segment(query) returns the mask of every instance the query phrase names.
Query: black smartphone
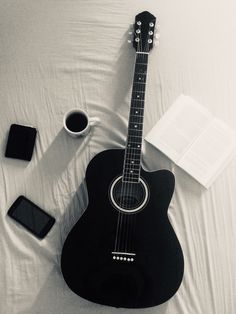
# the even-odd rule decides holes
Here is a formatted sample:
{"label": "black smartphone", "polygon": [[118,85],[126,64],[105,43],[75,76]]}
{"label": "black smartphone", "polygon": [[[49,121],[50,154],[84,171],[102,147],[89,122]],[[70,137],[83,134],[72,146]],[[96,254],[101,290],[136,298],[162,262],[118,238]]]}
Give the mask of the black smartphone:
{"label": "black smartphone", "polygon": [[8,211],[8,215],[16,221],[22,225],[33,234],[40,239],[44,238],[49,231],[52,227],[55,222],[55,218],[54,218],[43,210],[38,206],[24,196],[22,195],[17,198]]}

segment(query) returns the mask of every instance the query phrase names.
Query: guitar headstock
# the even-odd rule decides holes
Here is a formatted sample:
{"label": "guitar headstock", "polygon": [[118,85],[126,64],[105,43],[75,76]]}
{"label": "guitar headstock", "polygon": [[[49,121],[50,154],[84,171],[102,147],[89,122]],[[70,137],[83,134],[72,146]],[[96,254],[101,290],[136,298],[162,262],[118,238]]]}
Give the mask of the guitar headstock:
{"label": "guitar headstock", "polygon": [[133,46],[137,52],[140,52],[149,53],[153,46],[154,34],[155,31],[156,17],[150,13],[146,11],[144,11],[137,15],[136,15],[135,19],[133,35]]}

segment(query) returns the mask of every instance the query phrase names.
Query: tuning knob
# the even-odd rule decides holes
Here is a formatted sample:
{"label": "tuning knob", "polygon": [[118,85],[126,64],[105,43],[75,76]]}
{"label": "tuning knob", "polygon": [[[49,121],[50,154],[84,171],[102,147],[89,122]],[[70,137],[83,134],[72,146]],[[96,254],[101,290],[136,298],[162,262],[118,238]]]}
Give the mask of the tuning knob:
{"label": "tuning knob", "polygon": [[130,43],[133,41],[129,39],[128,38],[127,42]]}

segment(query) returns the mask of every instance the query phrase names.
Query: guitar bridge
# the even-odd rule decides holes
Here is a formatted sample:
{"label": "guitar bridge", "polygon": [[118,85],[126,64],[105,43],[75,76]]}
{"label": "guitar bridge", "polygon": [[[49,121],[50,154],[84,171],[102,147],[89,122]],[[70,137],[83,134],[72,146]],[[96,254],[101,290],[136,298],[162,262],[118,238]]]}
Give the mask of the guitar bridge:
{"label": "guitar bridge", "polygon": [[127,262],[134,262],[136,254],[135,253],[123,252],[119,252],[113,251],[115,252],[111,252],[113,260],[115,260]]}

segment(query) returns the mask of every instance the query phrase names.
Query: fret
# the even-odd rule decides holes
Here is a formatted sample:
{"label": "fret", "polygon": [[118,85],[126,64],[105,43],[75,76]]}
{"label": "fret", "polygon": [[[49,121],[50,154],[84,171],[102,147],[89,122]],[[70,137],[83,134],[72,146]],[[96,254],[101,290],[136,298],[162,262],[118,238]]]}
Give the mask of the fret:
{"label": "fret", "polygon": [[140,144],[142,141],[142,136],[138,135],[133,135],[129,133],[128,134],[127,141],[132,143],[133,142],[138,143],[136,144]]}
{"label": "fret", "polygon": [[144,103],[139,102],[131,101],[131,109],[134,108],[138,110],[144,110],[144,105],[143,107]]}
{"label": "fret", "polygon": [[[143,122],[136,122],[136,124],[142,124],[143,126]],[[135,115],[134,117],[136,117]],[[130,116],[130,118],[131,118],[131,117]]]}
{"label": "fret", "polygon": [[137,90],[133,89],[133,92],[140,93],[144,93],[145,95],[145,91],[143,90]]}
{"label": "fret", "polygon": [[132,171],[136,171],[140,168],[140,164],[136,164],[138,163],[134,164],[127,164],[125,167],[126,171],[127,169]]}
{"label": "fret", "polygon": [[[135,144],[138,145],[136,144],[140,144],[143,142],[141,141],[128,141],[129,145]],[[130,147],[132,147],[131,145]]]}
{"label": "fret", "polygon": [[136,62],[136,64],[145,64],[147,67],[147,63],[144,63]]}
{"label": "fret", "polygon": [[[134,128],[138,128],[138,129],[143,126],[143,124],[142,119],[137,121],[137,122],[132,121],[133,116],[132,118],[131,116],[129,120],[130,124],[129,126],[131,127],[132,125]],[[134,117],[135,119],[135,116]]]}
{"label": "fret", "polygon": [[[126,160],[124,167],[124,168],[128,168],[132,169],[132,166],[134,165],[137,166],[135,167],[140,166],[140,158],[135,158],[137,159],[131,158],[130,159],[131,161]],[[136,161],[136,163],[133,163],[131,164],[132,161]],[[134,157],[136,156],[131,156]]]}
{"label": "fret", "polygon": [[142,136],[134,135],[130,135],[129,133],[129,136],[138,138],[142,139]]}
{"label": "fret", "polygon": [[[134,107],[136,106],[131,106],[131,110],[135,109],[133,110],[138,112],[136,112],[134,113],[137,114],[140,112],[138,111],[144,110],[144,108]],[[137,109],[138,110],[136,110],[136,109]]]}
{"label": "fret", "polygon": [[[141,151],[141,145],[140,144],[135,147],[133,146],[134,147],[130,146],[130,145],[129,143],[128,148],[132,149],[131,148],[133,149],[131,150],[136,149],[140,149]],[[138,146],[138,147],[137,148],[137,146]]]}
{"label": "fret", "polygon": [[132,98],[130,99],[134,101],[139,101],[140,103],[140,101],[144,102],[144,100],[138,99],[134,98],[136,99]]}
{"label": "fret", "polygon": [[140,152],[141,154],[141,150],[140,149],[139,153],[133,153],[135,152],[130,153],[130,155],[139,156],[141,156]]}
{"label": "fret", "polygon": [[131,162],[134,161],[135,163],[135,161],[139,162],[139,158],[135,158],[135,155],[134,158],[128,157],[127,156],[126,160]]}
{"label": "fret", "polygon": [[133,154],[134,153],[135,155],[134,151],[136,151],[140,152],[141,150],[141,144],[139,148],[135,147],[129,147],[127,150],[129,154]]}
{"label": "fret", "polygon": [[[140,167],[140,160],[137,160],[137,161],[135,165],[139,167]],[[127,163],[125,167],[129,166],[129,163],[128,165]],[[132,159],[131,161],[133,161]],[[132,165],[134,165],[133,163]]]}
{"label": "fret", "polygon": [[140,161],[139,159],[139,164],[136,163],[136,165],[132,164],[133,165],[127,164],[124,166],[124,170],[128,171],[132,174],[134,174],[138,172],[139,172],[141,164],[140,166]]}
{"label": "fret", "polygon": [[[140,161],[139,159],[139,164],[136,164],[135,167],[137,168],[133,168],[132,166],[132,168],[128,165],[127,164],[124,168],[124,170],[129,170],[127,169],[131,170],[136,171],[136,174],[140,169],[141,164],[140,166]],[[133,171],[132,173],[134,173]]]}
{"label": "fret", "polygon": [[129,128],[129,130],[137,132],[142,132],[142,128],[141,131],[139,128],[138,130],[138,126],[137,128]]}
{"label": "fret", "polygon": [[137,116],[130,116],[129,121],[129,123],[133,124],[131,123],[136,124],[142,124],[143,126],[143,123],[139,121],[142,121],[143,119]]}
{"label": "fret", "polygon": [[[139,102],[135,102],[133,99],[131,102],[131,110],[133,108],[139,110],[144,110],[144,103]],[[143,112],[142,115],[143,117]]]}
{"label": "fret", "polygon": [[143,115],[140,115],[136,114],[134,115],[130,115],[130,118],[135,118],[140,119],[138,118],[143,118]]}
{"label": "fret", "polygon": [[[142,127],[140,131],[140,128],[137,127],[139,126],[133,128],[129,127],[129,130],[137,132],[143,132]],[[136,123],[135,125],[137,125]]]}
{"label": "fret", "polygon": [[127,144],[131,144],[130,145],[134,144],[138,145],[136,144],[141,144],[142,142],[142,137],[137,137],[133,138],[132,136],[132,138],[128,136]]}
{"label": "fret", "polygon": [[133,131],[133,129],[129,129],[128,131],[128,135],[133,136],[138,136],[142,137],[142,130],[138,130],[134,129]]}
{"label": "fret", "polygon": [[132,147],[132,150],[141,150],[141,145],[139,144],[135,146],[130,146],[130,144],[128,144],[128,146],[131,150]]}
{"label": "fret", "polygon": [[141,56],[142,57],[147,57],[149,54],[149,52],[144,52],[136,51],[137,57],[137,58]]}

